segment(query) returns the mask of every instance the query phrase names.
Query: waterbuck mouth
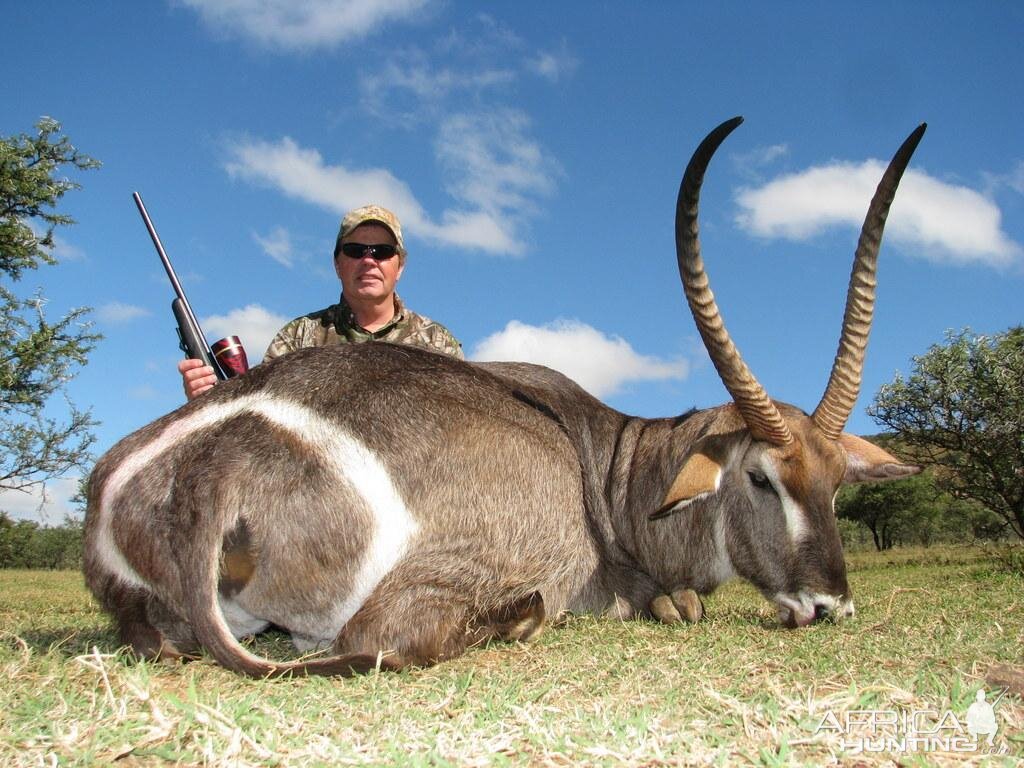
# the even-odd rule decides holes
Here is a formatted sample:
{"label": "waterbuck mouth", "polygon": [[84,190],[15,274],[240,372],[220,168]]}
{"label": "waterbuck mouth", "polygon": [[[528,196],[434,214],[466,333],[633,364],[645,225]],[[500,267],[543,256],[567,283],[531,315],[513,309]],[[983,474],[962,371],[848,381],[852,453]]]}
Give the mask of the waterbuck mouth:
{"label": "waterbuck mouth", "polygon": [[779,593],[772,599],[777,604],[779,621],[782,625],[792,629],[807,626],[816,622],[827,621],[837,623],[853,616],[855,612],[853,600],[842,596],[836,596],[802,592],[792,595]]}

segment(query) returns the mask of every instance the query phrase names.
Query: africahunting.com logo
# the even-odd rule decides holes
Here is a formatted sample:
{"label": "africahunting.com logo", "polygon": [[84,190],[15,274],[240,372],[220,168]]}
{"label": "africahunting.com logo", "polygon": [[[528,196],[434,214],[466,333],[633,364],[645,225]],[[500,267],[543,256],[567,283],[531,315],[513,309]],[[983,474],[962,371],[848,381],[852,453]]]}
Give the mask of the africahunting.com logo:
{"label": "africahunting.com logo", "polygon": [[998,728],[995,710],[1007,689],[1000,690],[991,703],[984,689],[979,689],[974,702],[959,716],[951,710],[942,711],[927,709],[891,710],[855,710],[840,712],[826,711],[814,733],[839,738],[841,749],[852,754],[877,753],[924,753],[943,752],[1003,755],[1009,751],[1005,742],[996,740]]}

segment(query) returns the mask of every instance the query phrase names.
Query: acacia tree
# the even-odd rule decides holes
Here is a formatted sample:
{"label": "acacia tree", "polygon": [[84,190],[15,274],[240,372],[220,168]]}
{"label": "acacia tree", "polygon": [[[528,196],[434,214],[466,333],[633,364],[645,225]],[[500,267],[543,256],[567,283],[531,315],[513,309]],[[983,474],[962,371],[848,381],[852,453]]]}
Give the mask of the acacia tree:
{"label": "acacia tree", "polygon": [[993,336],[975,335],[968,328],[958,333],[948,332],[945,345],[933,345],[926,354],[914,358],[914,370],[907,378],[898,375],[892,383],[882,386],[868,412],[875,420],[896,433],[899,440],[913,452],[915,460],[935,467],[935,477],[940,486],[958,498],[972,500],[994,513],[1005,526],[1024,539],[1024,327],[1018,326]]}
{"label": "acacia tree", "polygon": [[[79,152],[61,132],[60,123],[45,117],[36,124],[36,134],[0,138],[0,345],[0,488],[25,490],[77,468],[84,468],[94,438],[91,429],[95,424],[89,412],[78,409],[68,398],[66,388],[99,339],[86,320],[87,308],[75,309],[53,324],[45,317],[45,298],[40,290],[20,294],[14,289],[26,271],[58,263],[54,253],[54,228],[73,224],[73,219],[54,210],[62,195],[80,185],[60,175],[65,165],[82,171],[100,166],[97,161]],[[54,398],[63,397],[66,416],[54,416]]]}
{"label": "acacia tree", "polygon": [[930,470],[918,475],[888,483],[873,483],[844,486],[838,494],[835,505],[839,519],[850,520],[865,526],[871,534],[876,548],[880,551],[899,545],[913,543],[928,546],[939,541],[968,541],[979,538],[991,538],[993,522],[998,522],[992,515],[972,502],[955,499],[938,487]]}
{"label": "acacia tree", "polygon": [[858,485],[842,487],[835,504],[837,516],[841,519],[852,520],[865,526],[870,531],[877,551],[884,551],[901,542],[907,526],[905,505],[914,502],[912,488],[907,485],[907,479],[891,483]]}

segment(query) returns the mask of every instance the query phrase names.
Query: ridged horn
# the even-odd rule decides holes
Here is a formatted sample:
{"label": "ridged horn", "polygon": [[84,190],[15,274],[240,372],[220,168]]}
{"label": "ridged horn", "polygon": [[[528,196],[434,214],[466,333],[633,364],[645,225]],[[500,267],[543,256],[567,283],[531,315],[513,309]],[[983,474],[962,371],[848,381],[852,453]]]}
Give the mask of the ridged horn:
{"label": "ridged horn", "polygon": [[851,413],[860,391],[865,353],[872,321],[876,290],[877,257],[887,215],[903,174],[928,125],[922,123],[904,142],[893,157],[878,186],[870,204],[862,229],[855,254],[848,291],[840,341],[826,389],[812,417],[819,429],[831,440],[838,439]]}
{"label": "ridged horn", "polygon": [[793,440],[789,428],[763,388],[749,370],[729,336],[709,285],[700,250],[698,219],[699,195],[705,172],[713,154],[728,135],[743,122],[743,117],[736,117],[721,124],[706,137],[692,156],[682,179],[676,209],[676,244],[678,265],[687,300],[703,342],[723,383],[733,399],[752,435],[757,439],[785,446]]}

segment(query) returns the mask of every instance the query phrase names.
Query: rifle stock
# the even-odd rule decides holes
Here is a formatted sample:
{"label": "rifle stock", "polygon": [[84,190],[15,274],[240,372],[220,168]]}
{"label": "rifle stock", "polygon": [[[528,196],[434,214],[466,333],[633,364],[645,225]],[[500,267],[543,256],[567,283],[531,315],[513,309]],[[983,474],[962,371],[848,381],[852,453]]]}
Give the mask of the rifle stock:
{"label": "rifle stock", "polygon": [[201,331],[190,323],[189,312],[185,302],[180,298],[175,298],[172,302],[171,306],[177,325],[177,332],[179,340],[179,348],[183,350],[189,359],[200,359],[204,364],[213,368],[218,377],[222,379],[220,367],[206,343]]}

